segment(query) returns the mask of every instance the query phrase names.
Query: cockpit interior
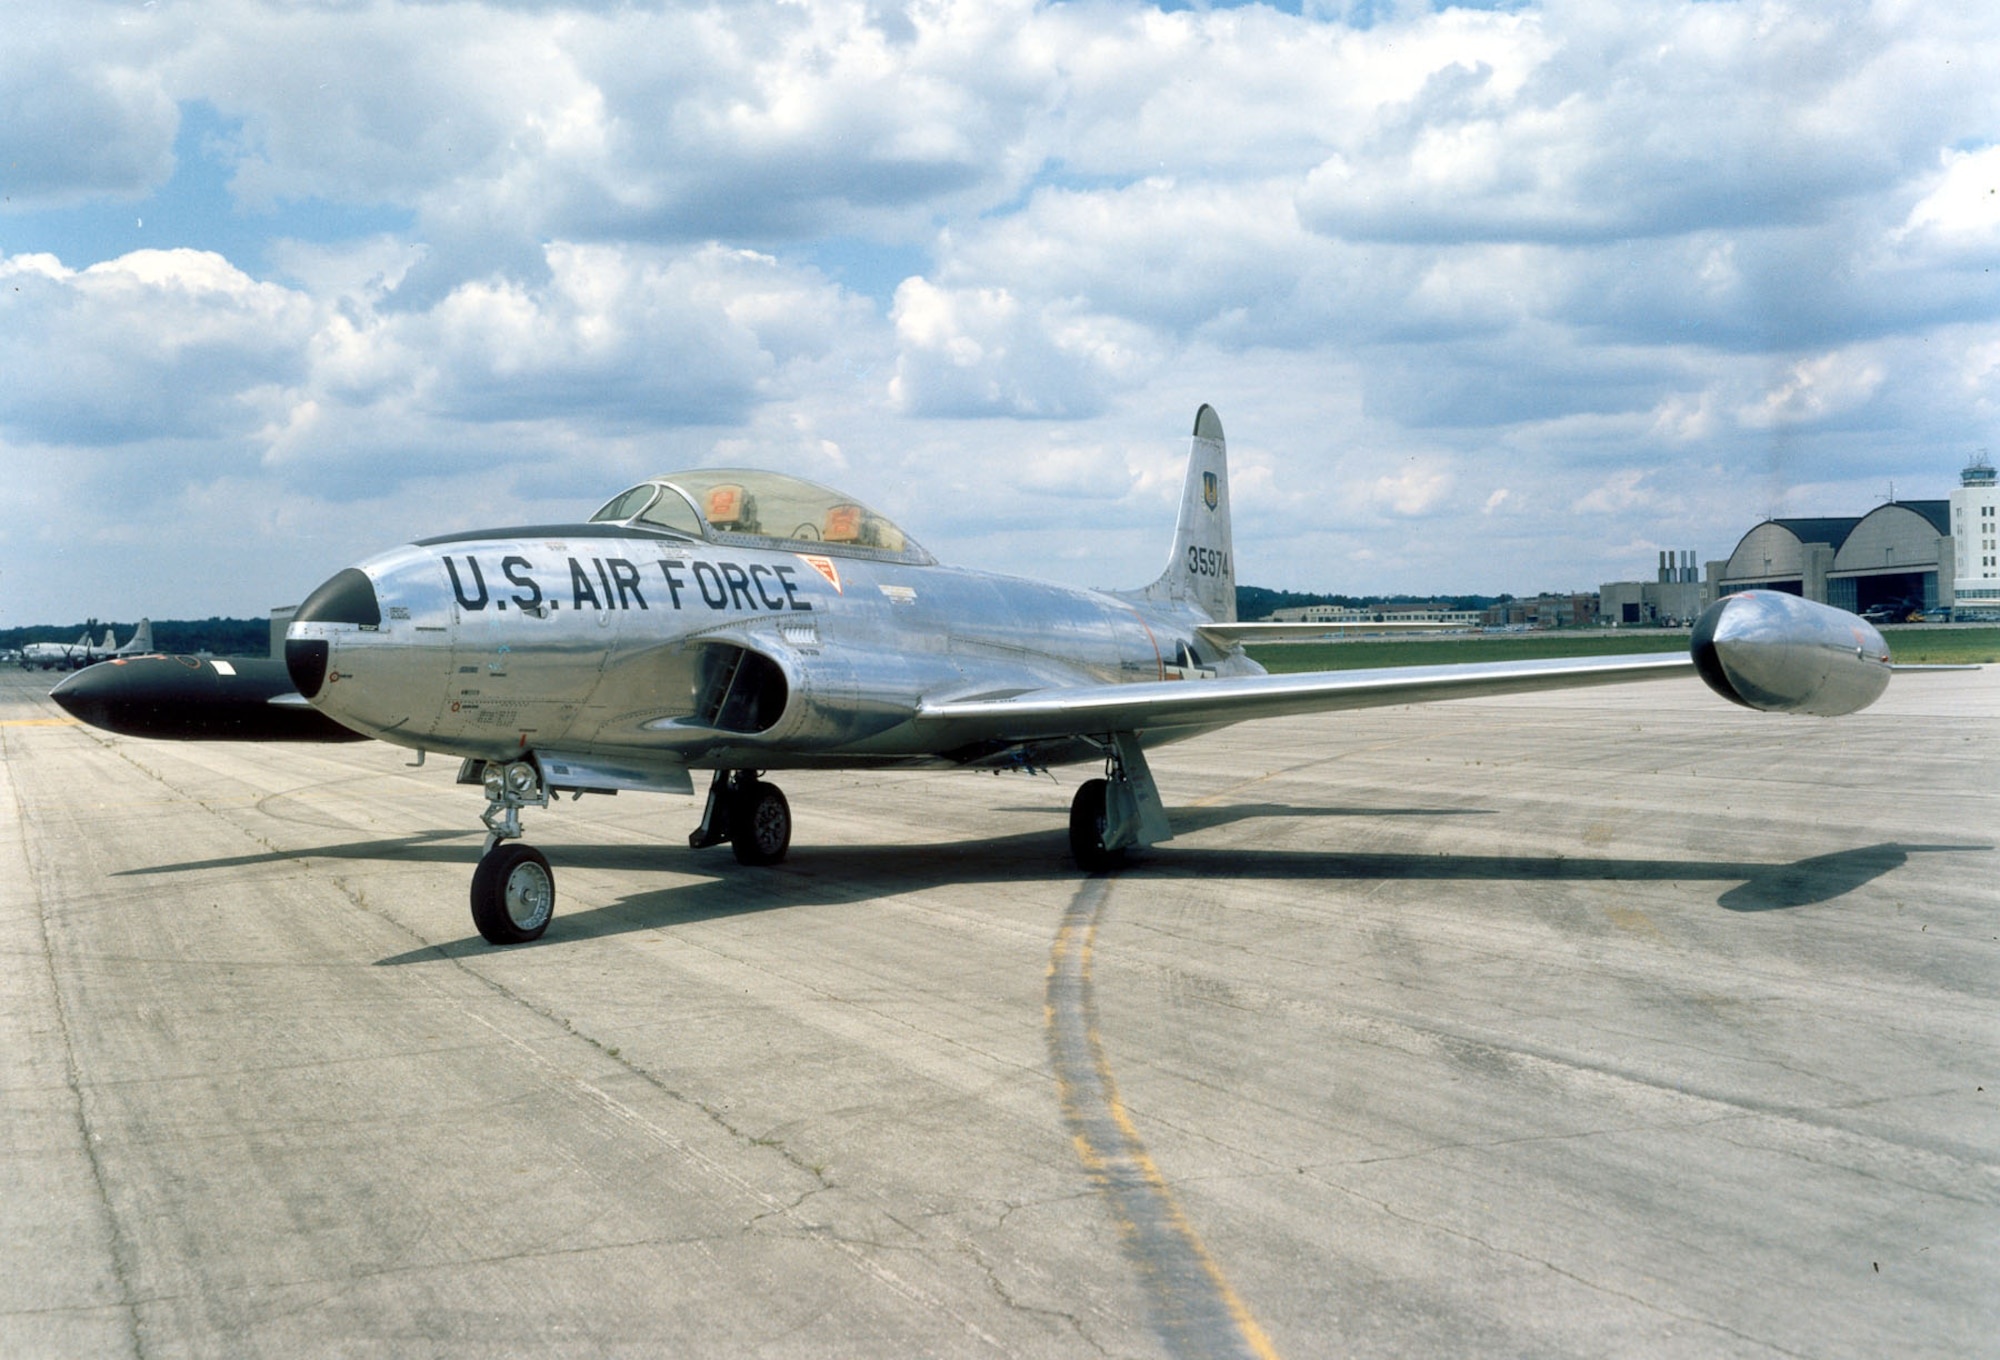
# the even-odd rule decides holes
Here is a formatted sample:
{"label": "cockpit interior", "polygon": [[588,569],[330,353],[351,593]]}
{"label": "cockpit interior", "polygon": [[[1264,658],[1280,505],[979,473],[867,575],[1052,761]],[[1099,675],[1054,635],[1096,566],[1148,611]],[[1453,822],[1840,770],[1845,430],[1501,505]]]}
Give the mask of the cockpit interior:
{"label": "cockpit interior", "polygon": [[868,557],[913,564],[929,564],[933,559],[893,522],[845,494],[789,475],[751,469],[702,469],[661,475],[622,492],[593,514],[590,521],[623,523],[717,543]]}

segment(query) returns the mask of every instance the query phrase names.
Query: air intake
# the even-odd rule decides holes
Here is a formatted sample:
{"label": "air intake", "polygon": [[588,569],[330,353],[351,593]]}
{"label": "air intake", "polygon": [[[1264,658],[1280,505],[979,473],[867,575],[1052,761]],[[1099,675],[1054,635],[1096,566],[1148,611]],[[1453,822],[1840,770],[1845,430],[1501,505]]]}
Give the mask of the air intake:
{"label": "air intake", "polygon": [[729,644],[712,644],[704,648],[698,667],[694,721],[713,730],[746,734],[762,733],[776,724],[783,715],[789,696],[789,685],[781,667],[767,655]]}

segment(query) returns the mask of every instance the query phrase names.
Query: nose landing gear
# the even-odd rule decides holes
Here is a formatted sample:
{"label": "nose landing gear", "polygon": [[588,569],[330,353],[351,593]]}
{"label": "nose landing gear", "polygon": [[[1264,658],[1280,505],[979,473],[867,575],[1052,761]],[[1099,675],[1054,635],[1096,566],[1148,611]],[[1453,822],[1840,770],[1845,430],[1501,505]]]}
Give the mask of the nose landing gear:
{"label": "nose landing gear", "polygon": [[552,868],[544,854],[521,842],[520,809],[526,806],[546,807],[551,798],[535,764],[528,759],[505,764],[487,763],[480,778],[488,801],[481,818],[488,831],[485,849],[471,882],[470,901],[474,924],[484,939],[493,944],[525,943],[540,938],[552,918],[555,898]]}

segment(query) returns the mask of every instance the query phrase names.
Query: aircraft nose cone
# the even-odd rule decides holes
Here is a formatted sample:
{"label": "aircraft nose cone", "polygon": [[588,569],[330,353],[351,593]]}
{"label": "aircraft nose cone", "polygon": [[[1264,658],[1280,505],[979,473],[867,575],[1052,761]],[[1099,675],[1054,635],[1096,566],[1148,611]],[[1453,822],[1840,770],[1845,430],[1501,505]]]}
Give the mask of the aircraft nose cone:
{"label": "aircraft nose cone", "polygon": [[[309,595],[294,615],[293,624],[316,623],[380,627],[381,610],[374,586],[367,574],[356,568],[347,568],[335,574]],[[330,644],[324,639],[287,638],[284,657],[288,671],[299,693],[309,700],[318,694],[325,680],[330,656]]]}
{"label": "aircraft nose cone", "polygon": [[99,668],[93,667],[74,672],[67,676],[50,691],[51,697],[63,710],[84,723],[100,727],[110,727],[108,720],[116,697],[113,691],[118,687],[107,683]]}

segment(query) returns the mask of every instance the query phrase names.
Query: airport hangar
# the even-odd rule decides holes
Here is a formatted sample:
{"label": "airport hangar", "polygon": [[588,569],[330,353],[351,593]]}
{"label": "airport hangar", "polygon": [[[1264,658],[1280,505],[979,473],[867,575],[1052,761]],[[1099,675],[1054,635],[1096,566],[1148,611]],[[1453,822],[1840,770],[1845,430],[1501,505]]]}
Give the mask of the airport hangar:
{"label": "airport hangar", "polygon": [[1662,552],[1656,582],[1609,582],[1600,587],[1600,622],[1629,624],[1691,619],[1716,598],[1742,590],[1768,588],[1860,613],[1877,605],[1907,604],[1912,608],[1966,613],[2000,611],[2000,492],[1993,469],[1982,457],[1961,472],[1961,486],[1947,499],[1886,502],[1860,517],[1775,518],[1748,530],[1727,559],[1707,562],[1698,580],[1691,553]]}

